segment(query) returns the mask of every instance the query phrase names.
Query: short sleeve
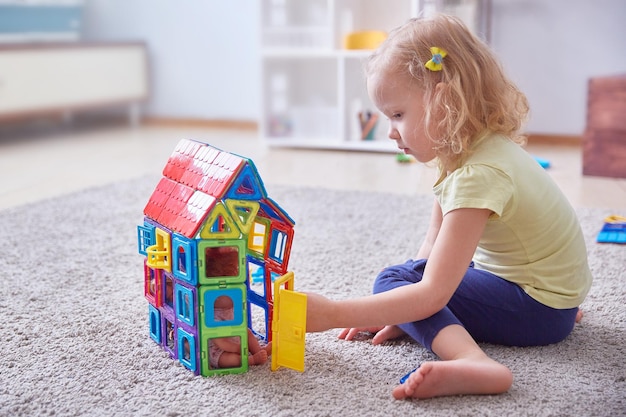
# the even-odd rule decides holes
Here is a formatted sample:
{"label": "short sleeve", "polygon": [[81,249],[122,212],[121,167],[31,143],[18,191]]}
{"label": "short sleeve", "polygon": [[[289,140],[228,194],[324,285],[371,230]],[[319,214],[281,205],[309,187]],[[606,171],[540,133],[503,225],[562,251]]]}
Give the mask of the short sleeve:
{"label": "short sleeve", "polygon": [[443,215],[453,210],[463,208],[469,208],[488,209],[494,212],[498,217],[502,217],[507,206],[511,206],[514,189],[513,183],[510,177],[500,169],[484,164],[473,164],[462,166],[451,173],[434,187],[435,194],[441,206]]}

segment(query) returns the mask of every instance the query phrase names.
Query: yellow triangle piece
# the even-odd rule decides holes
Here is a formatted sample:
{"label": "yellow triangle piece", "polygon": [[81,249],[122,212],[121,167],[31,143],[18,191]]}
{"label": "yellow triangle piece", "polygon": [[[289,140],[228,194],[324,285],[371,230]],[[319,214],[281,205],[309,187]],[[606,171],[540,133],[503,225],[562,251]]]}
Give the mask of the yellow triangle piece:
{"label": "yellow triangle piece", "polygon": [[[282,366],[302,372],[304,371],[305,341],[306,329],[307,298],[305,294],[296,292],[286,288],[293,288],[294,272],[289,272],[276,280],[274,284],[274,305],[272,325],[272,353],[271,370],[275,371]],[[280,287],[285,282],[285,288]]]}
{"label": "yellow triangle piece", "polygon": [[200,232],[200,236],[205,239],[230,239],[239,238],[241,234],[239,229],[224,205],[220,201],[214,207],[208,217]]}
{"label": "yellow triangle piece", "polygon": [[227,199],[225,203],[231,214],[233,219],[243,234],[248,234],[253,224],[260,207],[259,203],[255,201],[238,200],[232,199]]}

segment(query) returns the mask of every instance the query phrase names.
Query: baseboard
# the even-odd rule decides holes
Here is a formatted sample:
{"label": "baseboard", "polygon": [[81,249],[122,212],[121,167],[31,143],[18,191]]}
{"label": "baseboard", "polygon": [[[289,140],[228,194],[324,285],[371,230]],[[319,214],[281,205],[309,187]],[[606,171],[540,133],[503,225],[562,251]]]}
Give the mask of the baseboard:
{"label": "baseboard", "polygon": [[529,144],[553,145],[566,146],[582,146],[582,135],[566,135],[544,134],[539,134],[527,133],[527,140]]}
{"label": "baseboard", "polygon": [[252,130],[258,130],[258,125],[257,121],[239,120],[211,119],[170,118],[156,117],[145,116],[147,117],[142,118],[142,123],[149,126],[158,126],[184,128],[196,128],[219,129]]}

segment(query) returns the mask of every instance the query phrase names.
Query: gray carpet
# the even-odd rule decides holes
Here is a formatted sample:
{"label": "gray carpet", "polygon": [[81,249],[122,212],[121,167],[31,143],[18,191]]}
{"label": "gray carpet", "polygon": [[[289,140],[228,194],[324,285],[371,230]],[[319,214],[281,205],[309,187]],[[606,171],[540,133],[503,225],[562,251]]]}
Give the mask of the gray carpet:
{"label": "gray carpet", "polygon": [[[593,240],[609,210],[578,209],[587,241],[595,282],[584,306],[585,318],[566,341],[556,345],[533,348],[508,348],[484,344],[486,352],[511,368],[516,378],[510,392],[496,396],[462,396],[419,401],[394,401],[389,393],[402,375],[432,355],[406,339],[375,347],[366,341],[348,342],[337,340],[337,331],[307,335],[305,373],[282,369],[273,373],[268,366],[254,367],[247,374],[208,378],[196,377],[168,357],[148,337],[147,304],[142,293],[142,257],[136,253],[136,224],[142,220],[142,209],[158,178],[154,176],[132,180],[0,212],[0,314],[4,336],[0,367],[0,415],[103,415],[198,416],[202,415],[315,416],[403,416],[408,415],[441,416],[626,416],[626,246],[596,244]],[[414,253],[426,228],[431,197],[412,197],[383,194],[290,188],[267,185],[268,192],[297,222],[291,262],[298,291],[318,291],[334,298],[368,295],[374,275],[384,266],[403,261]]]}

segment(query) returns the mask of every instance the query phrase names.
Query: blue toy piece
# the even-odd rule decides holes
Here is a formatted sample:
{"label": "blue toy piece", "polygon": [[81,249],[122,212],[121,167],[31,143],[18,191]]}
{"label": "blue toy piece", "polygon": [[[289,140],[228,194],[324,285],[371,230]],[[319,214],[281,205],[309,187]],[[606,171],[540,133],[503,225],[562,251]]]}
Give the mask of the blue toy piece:
{"label": "blue toy piece", "polygon": [[605,218],[605,222],[603,227],[597,237],[597,243],[611,243],[626,244],[626,217],[612,215]]}
{"label": "blue toy piece", "polygon": [[224,197],[227,199],[252,200],[260,200],[267,194],[259,175],[254,165],[250,164],[243,167],[236,179],[235,177],[233,184],[230,188],[228,194]]}
{"label": "blue toy piece", "polygon": [[197,335],[187,331],[182,328],[177,328],[177,346],[178,348],[177,353],[179,361],[188,369],[195,373],[197,375],[199,375],[197,348]]}
{"label": "blue toy piece", "polygon": [[154,232],[155,226],[148,223],[147,224],[138,226],[137,228],[138,240],[138,252],[142,255],[147,256],[146,249],[151,246],[155,244],[154,237]]}
{"label": "blue toy piece", "polygon": [[400,384],[402,384],[408,379],[410,375],[416,371],[421,366],[419,366],[409,372],[401,378],[400,379]]}
{"label": "blue toy piece", "polygon": [[196,325],[197,315],[197,287],[190,287],[180,282],[175,284],[174,292],[176,311],[176,318],[180,325],[186,325],[193,329]]}
{"label": "blue toy piece", "polygon": [[533,156],[534,159],[545,169],[546,169],[550,168],[551,164],[547,159],[545,159],[535,156]]}
{"label": "blue toy piece", "polygon": [[[204,320],[200,323],[201,328],[212,329],[226,326],[230,327],[232,326],[237,327],[245,324],[244,319],[244,310],[246,303],[246,289],[245,285],[241,284],[237,286],[232,285],[224,289],[218,287],[204,286],[200,286],[199,297],[199,302],[200,310],[203,314]],[[218,298],[223,296],[230,299],[235,306],[241,306],[233,309],[233,318],[229,320],[225,320],[217,318],[214,311],[214,306]]]}
{"label": "blue toy piece", "polygon": [[186,282],[194,286],[197,285],[197,274],[195,262],[197,258],[196,251],[196,242],[181,235],[173,234],[172,245],[172,270],[175,277]]}
{"label": "blue toy piece", "polygon": [[161,314],[159,310],[155,307],[149,303],[149,332],[150,336],[157,344],[161,344]]}

